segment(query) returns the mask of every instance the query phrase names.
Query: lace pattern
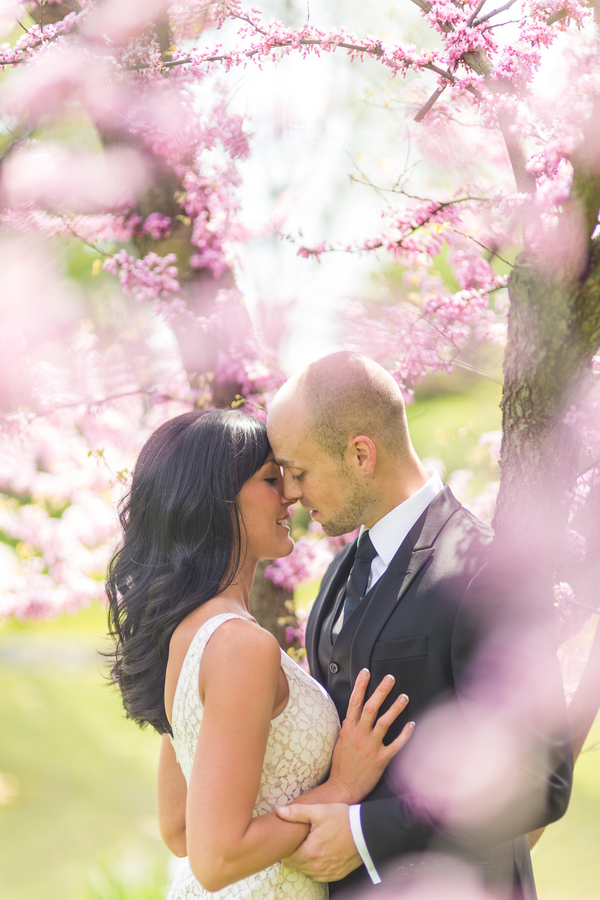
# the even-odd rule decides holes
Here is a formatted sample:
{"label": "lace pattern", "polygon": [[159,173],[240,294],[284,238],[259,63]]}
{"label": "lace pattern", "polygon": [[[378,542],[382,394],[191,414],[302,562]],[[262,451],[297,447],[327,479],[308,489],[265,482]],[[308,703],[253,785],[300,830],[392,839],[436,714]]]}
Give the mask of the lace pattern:
{"label": "lace pattern", "polygon": [[[282,651],[281,664],[289,686],[289,698],[285,708],[271,723],[259,790],[253,812],[254,816],[269,812],[294,799],[323,781],[329,770],[333,748],[339,732],[339,720],[335,706],[323,688]],[[283,900],[288,897],[297,900],[324,900],[328,895],[327,885],[315,882],[298,871],[277,863],[265,870],[216,892],[211,893],[203,889],[187,865],[182,866],[171,887],[167,900],[208,900]],[[191,643],[181,669],[173,705],[173,744],[178,760],[186,779],[189,783],[203,712],[198,689],[200,662],[206,645],[219,626],[230,619],[242,617],[232,614],[221,614],[210,619],[198,630]]]}

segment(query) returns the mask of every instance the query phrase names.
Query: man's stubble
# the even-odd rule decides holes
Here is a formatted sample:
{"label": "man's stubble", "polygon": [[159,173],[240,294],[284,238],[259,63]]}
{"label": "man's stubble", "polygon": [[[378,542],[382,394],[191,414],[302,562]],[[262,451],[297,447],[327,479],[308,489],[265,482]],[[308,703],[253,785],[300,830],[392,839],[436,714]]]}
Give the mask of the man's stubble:
{"label": "man's stubble", "polygon": [[362,524],[365,510],[368,504],[368,498],[365,486],[359,483],[354,482],[348,473],[342,471],[339,476],[348,483],[344,492],[344,504],[331,519],[321,523],[324,533],[331,537],[339,536],[353,531]]}

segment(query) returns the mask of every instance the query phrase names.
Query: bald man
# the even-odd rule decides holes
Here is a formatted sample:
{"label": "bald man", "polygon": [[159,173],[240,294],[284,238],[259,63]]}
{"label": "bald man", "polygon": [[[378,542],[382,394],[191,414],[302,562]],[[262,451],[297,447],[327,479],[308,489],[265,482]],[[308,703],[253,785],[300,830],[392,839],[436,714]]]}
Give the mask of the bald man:
{"label": "bald man", "polygon": [[[389,673],[396,679],[389,703],[402,692],[410,697],[409,707],[390,730],[389,739],[396,736],[409,718],[418,723],[443,700],[455,700],[473,689],[473,671],[479,665],[478,648],[485,647],[490,634],[527,634],[533,623],[549,637],[553,626],[552,597],[547,584],[512,557],[491,553],[492,532],[460,505],[437,475],[426,473],[411,444],[402,395],[394,379],[381,366],[359,355],[342,351],[322,358],[288,381],[275,396],[266,424],[276,460],[283,468],[285,498],[298,500],[330,537],[362,528],[358,539],[340,551],[327,571],[307,624],[306,647],[311,674],[328,690],[343,721],[354,679],[363,667],[370,669],[372,686]],[[384,779],[359,806],[293,806],[279,812],[282,818],[311,823],[310,835],[288,862],[319,881],[329,881],[331,894],[397,877],[411,855],[436,850],[471,859],[486,884],[513,897],[536,897],[526,833],[563,815],[570,793],[572,762],[560,677],[552,645],[548,672],[558,713],[542,740],[545,763],[520,790],[526,801],[517,815],[499,817],[480,847],[473,835],[457,837],[428,808]],[[487,671],[487,681],[505,677],[502,671]]]}

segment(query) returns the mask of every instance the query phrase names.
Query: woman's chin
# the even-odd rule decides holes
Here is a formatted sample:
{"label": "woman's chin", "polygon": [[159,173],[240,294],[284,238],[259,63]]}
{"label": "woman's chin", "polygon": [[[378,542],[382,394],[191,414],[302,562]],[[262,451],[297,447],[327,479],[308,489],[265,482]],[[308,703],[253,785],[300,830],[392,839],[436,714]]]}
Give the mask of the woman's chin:
{"label": "woman's chin", "polygon": [[287,557],[291,554],[295,546],[295,542],[289,535],[285,541],[279,541],[277,547],[273,547],[269,554],[265,553],[261,558],[266,559],[275,559]]}

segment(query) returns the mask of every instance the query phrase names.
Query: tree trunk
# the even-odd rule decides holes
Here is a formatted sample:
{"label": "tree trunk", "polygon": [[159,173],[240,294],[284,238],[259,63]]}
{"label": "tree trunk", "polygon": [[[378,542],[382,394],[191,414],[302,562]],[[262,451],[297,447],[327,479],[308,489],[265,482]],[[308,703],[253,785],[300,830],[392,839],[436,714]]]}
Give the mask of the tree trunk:
{"label": "tree trunk", "polygon": [[[258,564],[255,578],[250,597],[250,608],[252,613],[262,626],[274,634],[283,649],[293,648],[297,651],[300,647],[299,641],[294,632],[298,624],[294,611],[293,598],[294,593],[278,586],[265,577],[265,571],[270,564],[269,560],[261,560]],[[293,629],[288,633],[288,628]]]}
{"label": "tree trunk", "polygon": [[[501,461],[502,475],[494,526],[499,537],[508,536],[535,556],[549,574],[555,574],[560,563],[568,512],[565,496],[575,485],[579,472],[598,461],[583,461],[577,430],[564,421],[570,405],[579,401],[589,384],[591,360],[600,345],[600,241],[591,243],[588,267],[582,282],[547,278],[534,263],[522,256],[518,259],[509,280],[510,306],[508,338],[504,362],[505,377],[502,402],[503,430]],[[596,516],[589,517],[592,504],[599,504],[593,490],[588,499],[587,530],[594,550],[600,551],[597,537]],[[596,567],[595,551],[589,555],[586,565]]]}
{"label": "tree trunk", "polygon": [[[573,488],[580,472],[598,460],[583,463],[576,431],[565,423],[565,415],[570,405],[578,400],[589,377],[591,358],[597,351],[600,340],[600,246],[597,240],[590,244],[589,262],[582,280],[549,279],[529,260],[519,257],[509,280],[510,308],[508,339],[504,363],[502,469],[502,476],[494,525],[499,538],[508,537],[531,554],[555,580],[567,580],[577,593],[578,603],[593,609],[599,602],[597,589],[600,559],[600,502],[597,489],[591,491],[577,527],[587,540],[586,563],[565,563],[563,548],[568,516],[567,491]],[[577,758],[600,707],[600,628],[596,632],[585,670],[568,709],[572,729],[574,754]],[[530,847],[536,843],[544,829],[530,835]],[[590,613],[583,609],[578,622],[581,626]]]}

